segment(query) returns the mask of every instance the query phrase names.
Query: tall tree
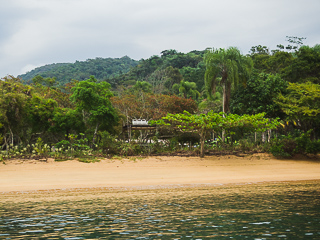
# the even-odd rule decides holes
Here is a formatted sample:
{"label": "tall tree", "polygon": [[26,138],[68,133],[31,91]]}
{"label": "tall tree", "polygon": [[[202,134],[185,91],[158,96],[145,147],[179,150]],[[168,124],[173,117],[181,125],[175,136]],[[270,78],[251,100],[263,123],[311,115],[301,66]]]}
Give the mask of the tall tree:
{"label": "tall tree", "polygon": [[295,53],[295,58],[291,62],[291,64],[287,66],[284,70],[282,76],[283,74],[284,79],[290,82],[297,83],[304,83],[309,81],[318,84],[320,83],[320,52],[317,51],[317,48],[307,47],[309,46],[304,46],[298,49]]}
{"label": "tall tree", "polygon": [[97,83],[95,78],[91,75],[90,79],[83,81],[79,82],[71,89],[73,93],[70,98],[76,105],[77,110],[81,112],[83,116],[84,121],[87,127],[94,126],[94,130],[92,143],[94,144],[97,133],[99,129],[103,128],[103,130],[110,130],[116,123],[117,125],[118,117],[116,111],[112,105],[110,98],[113,96],[110,90],[110,85],[106,82]]}
{"label": "tall tree", "polygon": [[210,99],[215,92],[217,83],[221,85],[223,89],[223,112],[230,112],[230,103],[231,93],[232,87],[237,86],[237,83],[244,82],[248,79],[253,66],[252,60],[248,57],[242,55],[238,49],[234,47],[231,47],[227,49],[216,49],[218,50],[211,49],[207,50],[204,59],[206,65],[205,80],[205,85]]}
{"label": "tall tree", "polygon": [[236,90],[232,96],[231,107],[232,113],[241,114],[255,114],[265,112],[267,117],[272,118],[281,117],[284,115],[281,110],[279,105],[274,101],[280,93],[285,94],[287,90],[288,83],[279,76],[279,74],[276,75],[261,73],[259,74],[252,74],[250,78],[247,82],[246,86],[241,86]]}
{"label": "tall tree", "polygon": [[285,95],[280,94],[276,100],[276,101],[287,116],[287,120],[295,122],[297,126],[301,128],[306,131],[312,128],[319,137],[320,127],[320,85],[309,82],[305,83],[289,83],[288,89],[289,93]]}
{"label": "tall tree", "polygon": [[3,133],[4,141],[7,148],[9,143],[14,145],[16,138],[21,140],[20,136],[23,136],[22,132],[27,128],[25,126],[27,118],[25,117],[27,114],[25,110],[27,104],[31,97],[31,87],[22,84],[19,78],[15,78],[11,75],[0,80],[0,123],[3,127],[2,129]]}

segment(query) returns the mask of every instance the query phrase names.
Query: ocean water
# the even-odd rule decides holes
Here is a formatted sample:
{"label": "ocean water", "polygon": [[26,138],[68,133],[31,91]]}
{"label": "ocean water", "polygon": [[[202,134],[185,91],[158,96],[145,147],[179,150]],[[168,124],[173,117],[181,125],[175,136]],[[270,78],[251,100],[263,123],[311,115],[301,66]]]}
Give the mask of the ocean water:
{"label": "ocean water", "polygon": [[146,239],[308,239],[320,239],[320,196],[319,181],[301,182],[211,186],[205,186],[190,188],[148,189],[141,190],[107,189],[79,191],[59,191],[36,193],[24,193],[0,194],[0,239]]}

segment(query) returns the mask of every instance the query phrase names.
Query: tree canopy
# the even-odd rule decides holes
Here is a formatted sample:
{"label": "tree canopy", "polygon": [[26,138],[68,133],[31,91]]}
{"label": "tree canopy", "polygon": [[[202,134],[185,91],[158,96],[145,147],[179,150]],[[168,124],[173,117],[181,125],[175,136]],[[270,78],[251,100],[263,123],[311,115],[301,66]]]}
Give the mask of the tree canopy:
{"label": "tree canopy", "polygon": [[245,83],[249,77],[252,69],[252,61],[250,58],[243,56],[237,48],[231,47],[227,49],[208,49],[205,55],[204,61],[206,65],[205,80],[206,89],[209,97],[216,91],[216,87],[218,84],[222,86],[223,90],[223,112],[230,112],[230,100],[232,87],[236,86],[240,83]]}
{"label": "tree canopy", "polygon": [[[2,78],[0,82],[0,147],[7,152],[12,144],[20,148],[27,145],[44,143],[61,146],[62,142],[77,139],[88,143],[93,146],[106,144],[107,139],[115,138],[115,145],[119,144],[119,137],[124,123],[128,123],[135,118],[143,118],[149,120],[158,120],[171,125],[172,131],[167,128],[159,129],[153,137],[159,137],[164,132],[168,133],[164,137],[181,138],[177,131],[193,133],[182,135],[199,140],[199,133],[202,143],[209,139],[212,132],[218,134],[224,143],[224,133],[229,136],[235,133],[232,141],[244,138],[249,141],[259,135],[267,134],[271,137],[271,131],[259,134],[259,131],[269,130],[278,124],[271,119],[281,119],[283,127],[276,130],[278,136],[304,133],[316,140],[320,138],[319,119],[320,49],[319,44],[313,47],[303,46],[304,38],[288,37],[289,46],[279,44],[278,49],[272,50],[262,45],[253,46],[248,54],[244,55],[235,47],[224,49],[215,48],[185,53],[172,49],[162,51],[159,56],[155,55],[138,61],[125,57],[118,59],[108,59],[98,58],[72,64],[53,64],[38,68],[22,76],[23,79],[10,76]],[[317,142],[308,152],[316,152]]]}
{"label": "tree canopy", "polygon": [[76,110],[82,113],[84,123],[88,126],[89,130],[91,125],[95,126],[94,127],[94,131],[93,144],[99,127],[105,130],[110,130],[116,123],[117,125],[118,117],[116,111],[112,105],[110,99],[112,96],[110,89],[110,85],[106,82],[97,83],[95,78],[91,75],[90,79],[78,83],[71,89],[72,93],[70,99],[76,104]]}
{"label": "tree canopy", "polygon": [[161,119],[157,121],[153,121],[152,123],[163,125],[168,125],[176,128],[183,132],[194,132],[199,134],[200,139],[201,151],[200,156],[204,158],[204,146],[205,140],[208,134],[212,132],[221,132],[224,130],[229,130],[234,128],[245,127],[248,129],[252,129],[252,131],[264,131],[276,128],[280,123],[276,120],[271,120],[264,118],[264,113],[253,115],[244,115],[240,116],[235,114],[215,113],[211,111],[206,114],[191,114],[185,110],[183,113],[177,114],[169,114]]}

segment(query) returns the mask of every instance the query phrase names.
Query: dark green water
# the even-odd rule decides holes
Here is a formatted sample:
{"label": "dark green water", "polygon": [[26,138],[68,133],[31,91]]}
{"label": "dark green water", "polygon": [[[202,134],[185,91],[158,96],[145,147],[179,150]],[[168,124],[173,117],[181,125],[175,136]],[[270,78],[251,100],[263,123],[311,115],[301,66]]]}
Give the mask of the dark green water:
{"label": "dark green water", "polygon": [[319,181],[301,182],[270,184],[255,184],[185,189],[181,188],[173,189],[107,192],[96,192],[91,195],[87,192],[83,200],[80,192],[75,198],[68,198],[68,193],[56,199],[52,198],[52,193],[48,199],[36,198],[32,200],[32,196],[23,193],[17,194],[18,201],[12,202],[15,197],[7,198],[5,194],[0,195],[0,239],[320,239],[320,198]]}

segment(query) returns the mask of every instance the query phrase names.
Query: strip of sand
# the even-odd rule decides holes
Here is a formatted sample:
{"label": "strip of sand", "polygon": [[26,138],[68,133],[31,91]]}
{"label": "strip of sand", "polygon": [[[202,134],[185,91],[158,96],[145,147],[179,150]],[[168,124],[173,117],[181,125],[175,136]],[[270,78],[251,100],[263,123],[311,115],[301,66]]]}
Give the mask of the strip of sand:
{"label": "strip of sand", "polygon": [[32,160],[10,160],[0,166],[0,192],[28,191],[62,189],[85,188],[102,188],[162,186],[166,187],[179,186],[191,186],[204,184],[255,183],[260,182],[316,180],[320,180],[320,161],[314,160],[299,159],[289,160],[278,160],[267,154],[256,154],[243,157],[232,156],[209,156],[202,159],[198,157],[151,157],[140,159],[123,159],[119,160],[107,159],[94,163],[82,163],[75,160],[62,162],[55,162],[51,160],[47,162],[43,162]]}

